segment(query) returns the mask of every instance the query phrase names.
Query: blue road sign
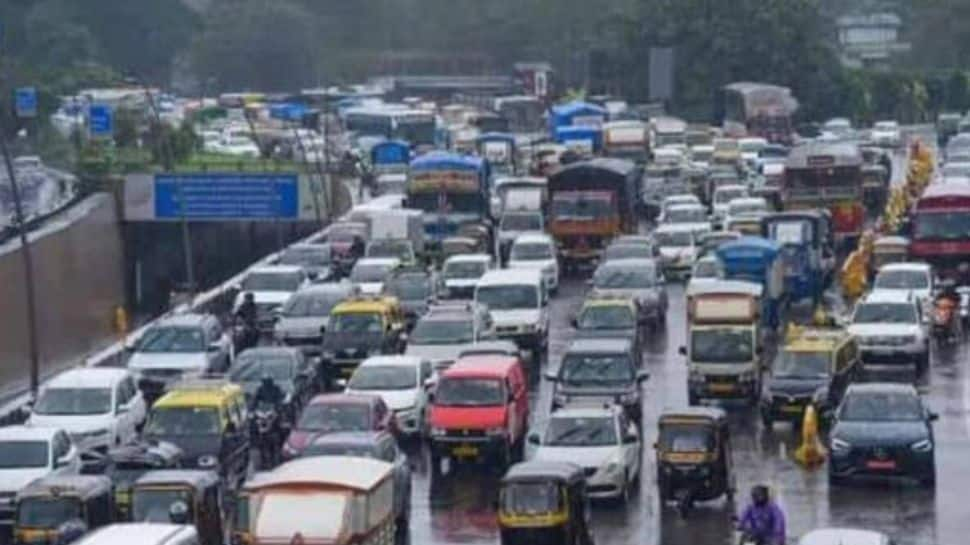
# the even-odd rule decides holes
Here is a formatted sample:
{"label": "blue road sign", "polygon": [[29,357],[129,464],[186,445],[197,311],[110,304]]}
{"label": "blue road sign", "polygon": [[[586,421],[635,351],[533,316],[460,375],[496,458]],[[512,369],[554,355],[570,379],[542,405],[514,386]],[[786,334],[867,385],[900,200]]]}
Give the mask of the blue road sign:
{"label": "blue road sign", "polygon": [[156,174],[154,183],[155,218],[160,219],[177,219],[183,216],[195,220],[270,220],[274,219],[297,220],[299,215],[299,187],[297,174],[192,173],[188,174]]}
{"label": "blue road sign", "polygon": [[15,111],[18,118],[32,118],[37,116],[37,111],[38,105],[36,88],[32,87],[23,87],[15,89]]}
{"label": "blue road sign", "polygon": [[102,104],[90,104],[88,111],[89,132],[92,137],[108,137],[112,135],[113,131],[113,113],[110,106]]}

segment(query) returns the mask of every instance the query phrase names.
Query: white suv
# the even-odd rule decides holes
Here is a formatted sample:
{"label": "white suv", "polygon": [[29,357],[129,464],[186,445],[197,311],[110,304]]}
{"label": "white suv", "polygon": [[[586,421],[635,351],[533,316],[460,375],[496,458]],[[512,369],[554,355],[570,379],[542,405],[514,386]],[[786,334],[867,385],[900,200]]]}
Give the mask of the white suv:
{"label": "white suv", "polygon": [[877,364],[914,363],[920,374],[928,368],[930,350],[928,337],[922,317],[921,307],[914,296],[908,293],[891,291],[874,291],[867,296],[856,305],[848,331],[857,337],[864,362]]}
{"label": "white suv", "polygon": [[537,269],[506,269],[489,271],[479,279],[475,291],[475,302],[487,306],[495,325],[495,330],[497,338],[514,341],[521,349],[531,351],[537,362],[548,346],[549,318],[547,289],[541,272]]}
{"label": "white suv", "polygon": [[55,428],[19,426],[0,427],[0,526],[12,525],[15,513],[14,499],[17,492],[36,479],[53,475],[63,475],[79,474],[81,466],[79,452],[65,431]]}
{"label": "white suv", "polygon": [[552,293],[557,293],[559,285],[559,268],[555,243],[548,235],[540,233],[531,233],[518,236],[513,243],[509,254],[508,269],[537,269],[542,273],[547,289]]}
{"label": "white suv", "polygon": [[27,422],[29,426],[62,428],[68,432],[79,449],[107,451],[111,447],[129,442],[137,437],[137,430],[143,424],[146,417],[145,402],[130,373],[126,369],[110,368],[78,368],[69,370],[55,377],[43,385]]}
{"label": "white suv", "polygon": [[544,461],[566,461],[582,466],[587,476],[587,487],[590,497],[601,498],[615,498],[627,501],[640,475],[642,454],[642,441],[636,425],[628,419],[621,406],[568,406],[552,413],[542,434],[533,433],[528,436],[529,449],[534,449],[532,459]]}

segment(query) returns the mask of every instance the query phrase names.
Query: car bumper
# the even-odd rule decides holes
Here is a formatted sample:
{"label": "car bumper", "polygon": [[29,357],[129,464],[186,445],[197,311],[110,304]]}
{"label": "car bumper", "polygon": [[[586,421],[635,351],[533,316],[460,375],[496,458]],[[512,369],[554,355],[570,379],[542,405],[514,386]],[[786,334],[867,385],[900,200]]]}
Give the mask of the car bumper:
{"label": "car bumper", "polygon": [[934,457],[933,451],[922,453],[913,452],[908,445],[893,447],[864,448],[853,449],[846,452],[832,451],[828,469],[832,475],[839,477],[869,476],[884,477],[912,477],[916,478],[931,477],[935,470]]}
{"label": "car bumper", "polygon": [[860,351],[863,362],[869,364],[901,364],[914,363],[925,355],[925,351],[922,347],[917,345],[901,346],[890,346],[864,345],[860,347]]}
{"label": "car bumper", "polygon": [[723,378],[719,377],[717,378],[695,379],[689,380],[688,384],[690,392],[694,395],[700,398],[733,399],[746,398],[751,396],[756,393],[757,383],[752,379],[744,380],[740,380],[736,377],[729,377]]}
{"label": "car bumper", "polygon": [[773,397],[760,400],[760,410],[763,415],[769,416],[775,420],[792,420],[800,422],[808,405],[812,402],[811,397],[799,397],[795,398],[781,397]]}
{"label": "car bumper", "polygon": [[448,436],[434,436],[431,441],[431,448],[433,453],[442,457],[449,457],[454,460],[472,462],[494,459],[500,456],[506,447],[506,437],[494,436]]}
{"label": "car bumper", "polygon": [[622,496],[624,488],[626,484],[626,476],[621,468],[609,474],[604,468],[594,467],[588,467],[583,469],[586,475],[586,488],[589,497],[597,499],[614,499]]}

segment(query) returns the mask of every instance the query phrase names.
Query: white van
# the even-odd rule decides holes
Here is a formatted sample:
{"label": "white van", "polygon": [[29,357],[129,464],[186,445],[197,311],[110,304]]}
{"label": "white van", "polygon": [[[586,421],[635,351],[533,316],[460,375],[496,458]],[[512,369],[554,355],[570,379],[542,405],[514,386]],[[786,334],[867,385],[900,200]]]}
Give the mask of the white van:
{"label": "white van", "polygon": [[541,269],[505,269],[489,271],[480,278],[475,289],[475,301],[488,307],[495,325],[497,337],[514,341],[520,349],[529,350],[537,357],[547,349],[549,325],[548,298],[548,290]]}
{"label": "white van", "polygon": [[199,545],[200,541],[194,526],[157,523],[116,523],[99,529],[82,537],[75,545],[130,545],[134,543],[141,545]]}

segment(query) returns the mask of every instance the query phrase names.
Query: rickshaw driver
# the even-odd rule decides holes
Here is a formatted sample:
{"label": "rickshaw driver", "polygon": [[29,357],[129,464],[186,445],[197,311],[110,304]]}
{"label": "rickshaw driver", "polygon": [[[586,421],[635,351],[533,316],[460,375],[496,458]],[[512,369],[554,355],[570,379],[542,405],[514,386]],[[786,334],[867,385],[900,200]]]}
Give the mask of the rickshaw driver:
{"label": "rickshaw driver", "polygon": [[778,505],[770,499],[768,487],[764,485],[755,485],[751,491],[752,502],[744,511],[741,517],[738,528],[743,534],[742,542],[752,542],[756,545],[784,545],[786,541],[786,525],[784,513]]}

